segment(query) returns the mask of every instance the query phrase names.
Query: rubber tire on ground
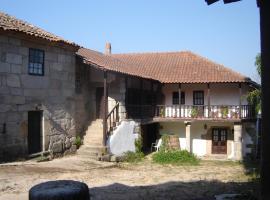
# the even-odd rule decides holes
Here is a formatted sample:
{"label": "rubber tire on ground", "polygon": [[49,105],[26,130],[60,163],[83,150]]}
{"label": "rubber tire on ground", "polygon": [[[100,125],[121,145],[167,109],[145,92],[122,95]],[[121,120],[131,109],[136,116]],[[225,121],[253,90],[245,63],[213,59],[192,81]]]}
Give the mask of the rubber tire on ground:
{"label": "rubber tire on ground", "polygon": [[52,181],[46,182],[33,186],[29,191],[29,200],[60,200],[58,199],[65,200],[89,200],[89,191],[88,186],[84,183],[76,181],[68,180],[59,180],[57,181]]}

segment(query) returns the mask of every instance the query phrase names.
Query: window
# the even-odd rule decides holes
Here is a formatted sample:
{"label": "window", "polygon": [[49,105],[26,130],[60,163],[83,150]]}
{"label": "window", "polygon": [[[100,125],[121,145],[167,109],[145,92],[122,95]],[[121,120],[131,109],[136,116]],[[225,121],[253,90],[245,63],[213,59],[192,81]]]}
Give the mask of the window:
{"label": "window", "polygon": [[[172,97],[172,104],[174,105],[178,105],[179,103],[179,93],[177,92],[173,92]],[[185,104],[185,92],[181,92],[181,104]]]}
{"label": "window", "polygon": [[29,58],[28,73],[31,75],[36,75],[43,76],[44,74],[44,52],[43,50],[35,49],[30,48],[29,51]]}
{"label": "window", "polygon": [[204,105],[204,91],[193,91],[193,104],[196,105]]}

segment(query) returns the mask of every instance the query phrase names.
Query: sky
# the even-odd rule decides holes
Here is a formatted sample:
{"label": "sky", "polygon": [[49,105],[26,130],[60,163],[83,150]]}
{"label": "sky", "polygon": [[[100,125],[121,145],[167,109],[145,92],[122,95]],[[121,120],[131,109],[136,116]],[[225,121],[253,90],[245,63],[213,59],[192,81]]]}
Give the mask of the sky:
{"label": "sky", "polygon": [[112,44],[112,53],[155,52],[160,52],[181,51],[188,50],[198,54],[218,63],[222,64],[250,77],[254,80],[259,81],[254,64],[256,55],[260,52],[259,10],[256,5],[256,0],[243,0],[239,2],[224,5],[222,0],[208,7],[204,0],[94,0],[0,0],[0,11],[4,12],[37,26],[66,39],[74,42],[84,47],[103,52],[107,41]]}

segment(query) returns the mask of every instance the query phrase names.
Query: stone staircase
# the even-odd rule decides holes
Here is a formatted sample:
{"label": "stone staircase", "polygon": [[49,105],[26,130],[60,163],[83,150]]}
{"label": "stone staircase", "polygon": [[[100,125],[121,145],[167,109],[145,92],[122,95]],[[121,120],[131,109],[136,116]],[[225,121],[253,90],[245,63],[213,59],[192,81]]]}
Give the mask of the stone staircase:
{"label": "stone staircase", "polygon": [[103,129],[103,123],[102,119],[98,119],[94,121],[93,121],[87,130],[83,140],[83,144],[77,152],[77,154],[83,157],[91,159],[99,160],[102,156],[102,155],[106,153],[106,149],[103,145],[102,143]]}

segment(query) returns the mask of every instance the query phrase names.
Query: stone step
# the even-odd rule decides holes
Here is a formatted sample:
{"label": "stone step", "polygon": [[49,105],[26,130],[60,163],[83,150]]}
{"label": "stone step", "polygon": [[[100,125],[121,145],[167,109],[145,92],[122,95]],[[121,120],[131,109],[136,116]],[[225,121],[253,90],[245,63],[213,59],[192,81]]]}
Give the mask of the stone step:
{"label": "stone step", "polygon": [[[92,141],[88,141],[84,142],[84,145],[87,146],[102,146],[102,140],[90,140]],[[96,144],[98,145],[95,145]]]}
{"label": "stone step", "polygon": [[85,135],[86,137],[89,136],[98,136],[103,135],[103,131],[96,131],[90,130],[92,131],[87,131]]}
{"label": "stone step", "polygon": [[94,138],[84,138],[83,142],[84,140],[84,144],[87,144],[93,142],[102,142],[103,140],[103,138],[102,137],[96,138],[98,137]]}

